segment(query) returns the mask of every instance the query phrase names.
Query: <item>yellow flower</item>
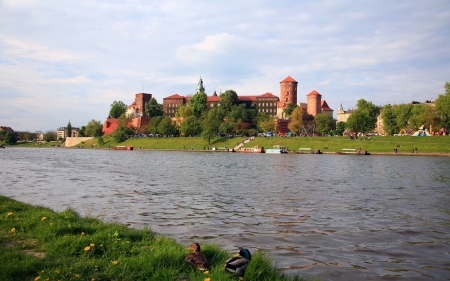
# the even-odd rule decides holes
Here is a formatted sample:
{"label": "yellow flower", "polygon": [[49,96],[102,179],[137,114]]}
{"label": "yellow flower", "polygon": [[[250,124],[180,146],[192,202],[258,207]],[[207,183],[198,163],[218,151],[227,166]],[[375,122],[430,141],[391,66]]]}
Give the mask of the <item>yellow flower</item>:
{"label": "yellow flower", "polygon": [[7,216],[9,216],[13,215],[13,212],[9,212],[8,211]]}
{"label": "yellow flower", "polygon": [[78,278],[79,278],[80,275],[79,274],[75,274],[75,277]]}
{"label": "yellow flower", "polygon": [[35,281],[40,280],[40,276],[39,276],[34,279]]}
{"label": "yellow flower", "polygon": [[90,247],[94,247],[96,245],[92,243],[91,242]]}
{"label": "yellow flower", "polygon": [[92,278],[91,281],[95,281],[95,278]]}
{"label": "yellow flower", "polygon": [[45,216],[41,218],[42,221],[46,220],[46,217]]}
{"label": "yellow flower", "polygon": [[205,271],[202,273],[206,274],[209,274],[209,271]]}
{"label": "yellow flower", "polygon": [[85,235],[85,233],[83,232],[81,232],[81,236]]}
{"label": "yellow flower", "polygon": [[205,278],[204,281],[210,281],[212,279],[210,278]]}
{"label": "yellow flower", "polygon": [[239,277],[239,280],[244,280],[244,278],[243,277]]}
{"label": "yellow flower", "polygon": [[89,251],[91,249],[90,246],[88,246],[84,248],[85,251]]}
{"label": "yellow flower", "polygon": [[51,222],[50,225],[51,226],[54,224]]}
{"label": "yellow flower", "polygon": [[118,261],[113,261],[112,263],[113,265],[117,265],[118,263]]}
{"label": "yellow flower", "polygon": [[61,272],[57,269],[56,268],[55,273],[59,274]]}
{"label": "yellow flower", "polygon": [[13,227],[10,231],[11,233],[15,233],[16,229],[14,228]]}

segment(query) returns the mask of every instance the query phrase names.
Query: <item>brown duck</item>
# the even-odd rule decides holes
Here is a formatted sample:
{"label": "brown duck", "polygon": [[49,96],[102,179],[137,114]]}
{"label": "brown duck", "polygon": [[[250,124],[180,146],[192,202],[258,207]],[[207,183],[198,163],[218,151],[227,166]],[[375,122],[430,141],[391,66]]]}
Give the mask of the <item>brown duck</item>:
{"label": "brown duck", "polygon": [[208,269],[208,262],[204,254],[199,251],[201,251],[200,246],[198,243],[192,243],[188,249],[189,250],[193,250],[193,252],[186,255],[185,260],[186,262],[194,268],[198,269],[203,271]]}

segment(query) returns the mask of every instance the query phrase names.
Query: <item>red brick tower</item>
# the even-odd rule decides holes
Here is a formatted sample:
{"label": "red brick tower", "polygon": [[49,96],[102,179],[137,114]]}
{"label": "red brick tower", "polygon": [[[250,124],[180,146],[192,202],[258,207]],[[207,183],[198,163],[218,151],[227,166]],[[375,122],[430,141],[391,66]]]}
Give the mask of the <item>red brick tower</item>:
{"label": "red brick tower", "polygon": [[307,113],[312,115],[315,116],[318,114],[322,113],[321,106],[321,94],[320,94],[315,90],[312,91],[312,92],[307,95]]}
{"label": "red brick tower", "polygon": [[135,98],[136,110],[137,116],[143,116],[145,112],[145,103],[149,102],[151,100],[152,96],[152,94],[142,93],[138,93],[140,94],[136,94]]}
{"label": "red brick tower", "polygon": [[284,80],[280,82],[280,101],[278,102],[277,111],[277,115],[280,119],[283,111],[287,106],[289,103],[297,104],[297,86],[298,82],[291,77],[289,76],[284,79]]}

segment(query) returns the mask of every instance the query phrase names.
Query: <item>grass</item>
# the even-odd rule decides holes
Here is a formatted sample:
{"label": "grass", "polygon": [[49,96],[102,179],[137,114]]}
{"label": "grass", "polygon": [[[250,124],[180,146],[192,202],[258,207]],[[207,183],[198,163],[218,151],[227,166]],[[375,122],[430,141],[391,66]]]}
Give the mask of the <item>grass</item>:
{"label": "grass", "polygon": [[[351,140],[347,137],[273,137],[267,138],[261,137],[257,137],[244,146],[249,147],[257,146],[267,148],[271,148],[275,145],[287,146],[291,152],[296,151],[300,148],[310,148],[313,150],[317,149],[323,152],[339,152],[344,148],[359,149],[366,150],[371,153],[392,153],[394,148],[397,147],[399,153],[411,153],[412,148],[417,148],[418,152],[422,154],[433,154],[437,153],[450,155],[450,136],[444,136],[422,137],[402,136],[373,136],[365,141],[363,137],[360,137],[356,140]],[[93,139],[85,142],[79,145],[85,148],[108,148],[120,145],[132,145],[134,148],[164,150],[208,150],[208,147],[228,147],[232,148],[242,141],[243,137],[238,137],[230,139],[225,137],[213,139],[210,146],[202,137],[149,138],[130,138],[123,142],[119,143],[110,137],[104,137],[104,145],[98,146],[98,139]],[[36,147],[33,143],[17,144],[17,146]],[[51,147],[51,143],[41,145],[44,147]]]}
{"label": "grass", "polygon": [[[58,213],[43,207],[33,206],[0,196],[0,275],[0,280],[125,280],[147,280],[203,281],[210,277],[210,281],[229,280],[239,280],[223,271],[224,262],[230,257],[230,253],[212,244],[202,245],[202,250],[212,266],[208,275],[193,269],[183,261],[187,251],[185,247],[174,240],[157,234],[148,229],[136,230],[117,223],[104,223],[96,218],[80,216],[71,209]],[[295,281],[306,280],[298,276],[288,277],[276,270],[271,261],[260,251],[253,255],[252,260],[246,272],[244,280],[266,280]]]}

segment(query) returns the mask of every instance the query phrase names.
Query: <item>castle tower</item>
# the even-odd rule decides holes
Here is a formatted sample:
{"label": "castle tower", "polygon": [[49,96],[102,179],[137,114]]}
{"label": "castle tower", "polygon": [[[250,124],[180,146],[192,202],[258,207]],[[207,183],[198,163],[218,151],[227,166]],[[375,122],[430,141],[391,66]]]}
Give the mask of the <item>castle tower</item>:
{"label": "castle tower", "polygon": [[196,89],[196,93],[200,93],[201,92],[205,93],[205,89],[203,85],[203,81],[201,77],[200,78]]}
{"label": "castle tower", "polygon": [[318,114],[322,113],[321,100],[321,94],[320,94],[315,90],[312,91],[312,92],[307,95],[307,113],[312,115],[315,116]]}
{"label": "castle tower", "polygon": [[281,118],[283,111],[290,103],[297,104],[297,86],[298,82],[291,77],[289,76],[284,79],[284,80],[280,82],[280,101],[278,102],[277,111],[277,115],[280,119]]}

